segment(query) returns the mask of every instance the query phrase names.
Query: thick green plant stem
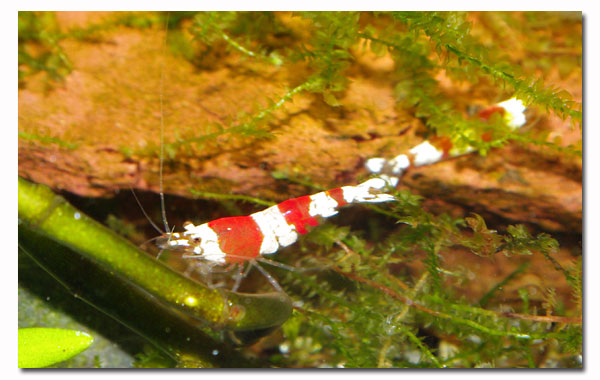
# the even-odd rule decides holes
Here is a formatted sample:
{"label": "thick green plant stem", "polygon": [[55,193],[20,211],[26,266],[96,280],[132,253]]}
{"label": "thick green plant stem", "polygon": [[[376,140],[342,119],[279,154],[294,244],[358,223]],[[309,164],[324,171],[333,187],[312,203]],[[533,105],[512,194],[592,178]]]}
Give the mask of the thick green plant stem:
{"label": "thick green plant stem", "polygon": [[[73,292],[95,305],[96,294],[89,299],[84,296],[98,288],[106,290],[113,282],[121,284],[109,296],[109,300],[101,299],[100,309],[138,331],[148,328],[150,324],[158,325],[163,323],[153,314],[164,308],[175,317],[164,327],[171,331],[178,329],[179,320],[191,326],[235,331],[241,334],[272,329],[283,323],[291,313],[291,303],[287,296],[280,294],[265,294],[255,295],[226,292],[220,289],[211,289],[180,275],[151,257],[120,236],[91,219],[73,207],[45,186],[34,184],[19,177],[19,240],[21,248]],[[98,267],[94,273],[88,273],[85,266],[76,265],[82,261],[86,262],[88,267]],[[174,344],[170,338],[164,342],[170,347]],[[175,353],[175,357],[179,359],[181,353]],[[153,326],[150,333],[157,332]]]}
{"label": "thick green plant stem", "polygon": [[211,352],[215,350],[219,352],[227,353],[226,349],[211,338],[185,314],[176,312],[129,281],[108,271],[93,261],[39,233],[22,225],[19,228],[19,241],[20,249],[78,298],[92,305],[131,329],[151,342],[178,365],[198,367],[212,367],[229,365],[220,357],[212,357]]}

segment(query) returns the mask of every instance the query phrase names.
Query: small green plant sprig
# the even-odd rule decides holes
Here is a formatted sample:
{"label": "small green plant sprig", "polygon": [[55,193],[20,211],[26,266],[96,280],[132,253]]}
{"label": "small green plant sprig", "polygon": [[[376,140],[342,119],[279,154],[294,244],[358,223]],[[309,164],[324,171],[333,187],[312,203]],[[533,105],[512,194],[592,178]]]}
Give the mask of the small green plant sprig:
{"label": "small green plant sprig", "polygon": [[22,11],[18,13],[18,59],[19,67],[18,72],[20,81],[27,76],[40,72],[44,72],[48,73],[50,81],[55,81],[59,80],[72,71],[72,65],[68,58],[60,47],[59,41],[65,36],[59,32],[57,23],[54,14],[50,12],[24,12]]}

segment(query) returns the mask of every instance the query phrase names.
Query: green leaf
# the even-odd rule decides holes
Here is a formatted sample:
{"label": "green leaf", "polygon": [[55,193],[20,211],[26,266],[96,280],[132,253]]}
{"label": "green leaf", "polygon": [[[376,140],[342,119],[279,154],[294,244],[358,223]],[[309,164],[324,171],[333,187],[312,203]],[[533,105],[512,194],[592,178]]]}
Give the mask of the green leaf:
{"label": "green leaf", "polygon": [[86,349],[93,343],[94,339],[92,336],[84,332],[73,330],[54,328],[24,328],[18,330],[18,368],[39,368],[48,366],[68,359],[78,354]]}

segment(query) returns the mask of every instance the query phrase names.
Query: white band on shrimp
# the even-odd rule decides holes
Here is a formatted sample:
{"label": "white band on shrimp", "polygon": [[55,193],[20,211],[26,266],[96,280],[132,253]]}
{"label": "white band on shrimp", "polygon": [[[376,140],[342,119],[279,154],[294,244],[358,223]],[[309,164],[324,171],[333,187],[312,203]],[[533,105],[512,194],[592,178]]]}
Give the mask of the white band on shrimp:
{"label": "white band on shrimp", "polygon": [[443,156],[443,151],[439,150],[428,141],[424,141],[424,142],[412,148],[409,152],[415,156],[413,162],[415,166],[421,166],[435,163],[439,161]]}
{"label": "white band on shrimp", "polygon": [[373,193],[372,190],[378,191],[384,188],[388,184],[386,180],[382,178],[376,177],[356,186],[346,186],[342,187],[344,199],[347,203],[360,202],[376,203],[392,201],[395,199],[391,194],[377,193],[378,192]]}
{"label": "white band on shrimp", "polygon": [[388,161],[388,164],[392,166],[391,170],[393,174],[399,175],[410,166],[410,160],[408,156],[404,154],[401,154]]}
{"label": "white band on shrimp", "polygon": [[525,113],[526,107],[521,100],[514,97],[505,101],[498,103],[497,106],[504,108],[506,112],[504,116],[504,119],[508,126],[513,129],[517,129],[526,124],[526,118]]}
{"label": "white band on shrimp", "polygon": [[184,225],[186,231],[182,234],[185,236],[189,236],[193,239],[199,239],[200,241],[199,245],[195,247],[193,251],[195,255],[200,255],[207,260],[219,263],[225,263],[225,258],[226,254],[220,248],[218,240],[218,236],[213,229],[209,227],[207,223],[197,226],[191,223]]}
{"label": "white band on shrimp", "polygon": [[391,176],[384,174],[380,174],[379,177],[380,178],[384,180],[389,186],[394,188],[398,185],[400,178],[396,176]]}
{"label": "white band on shrimp", "polygon": [[380,173],[383,169],[387,161],[385,158],[379,157],[374,157],[376,158],[371,158],[366,161],[365,163],[365,167],[372,173]]}
{"label": "white band on shrimp", "polygon": [[339,212],[336,209],[338,205],[337,201],[328,195],[324,192],[320,192],[310,196],[311,202],[309,206],[309,215],[314,217],[315,216],[329,217],[337,214]]}
{"label": "white band on shrimp", "polygon": [[263,242],[261,243],[260,252],[262,254],[267,254],[276,252],[279,246],[287,247],[297,241],[298,235],[293,225],[289,225],[280,211],[277,206],[272,206],[264,210],[253,214],[251,216],[257,224],[263,235]]}

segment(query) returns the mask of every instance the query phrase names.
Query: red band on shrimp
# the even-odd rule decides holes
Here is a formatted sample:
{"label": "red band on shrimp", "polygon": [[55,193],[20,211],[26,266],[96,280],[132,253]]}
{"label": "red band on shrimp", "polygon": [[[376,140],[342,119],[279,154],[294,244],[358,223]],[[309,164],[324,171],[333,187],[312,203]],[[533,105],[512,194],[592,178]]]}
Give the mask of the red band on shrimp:
{"label": "red band on shrimp", "polygon": [[310,196],[302,196],[302,197],[290,199],[282,202],[277,206],[279,210],[284,217],[287,223],[295,226],[298,233],[303,234],[307,233],[306,225],[312,226],[316,226],[319,224],[318,220],[309,214],[309,209],[311,201]]}
{"label": "red band on shrimp", "polygon": [[347,203],[344,198],[343,191],[341,188],[337,188],[326,191],[327,194],[336,201],[338,205],[337,207],[341,207],[347,204]]}
{"label": "red band on shrimp", "polygon": [[443,157],[441,158],[446,158],[450,157],[450,152],[453,148],[453,144],[450,138],[446,136],[442,136],[444,137],[435,137],[431,139],[431,142],[435,147],[443,152]]}
{"label": "red band on shrimp", "polygon": [[503,116],[506,110],[503,107],[499,106],[493,106],[484,109],[479,112],[478,115],[482,120],[489,120],[489,119],[494,113],[498,113]]}
{"label": "red band on shrimp", "polygon": [[263,236],[256,222],[250,216],[238,216],[236,217],[228,217],[217,219],[208,223],[208,226],[214,230],[218,237],[219,245],[222,251],[227,255],[226,261],[231,263],[236,262],[243,262],[258,256],[263,238]]}

